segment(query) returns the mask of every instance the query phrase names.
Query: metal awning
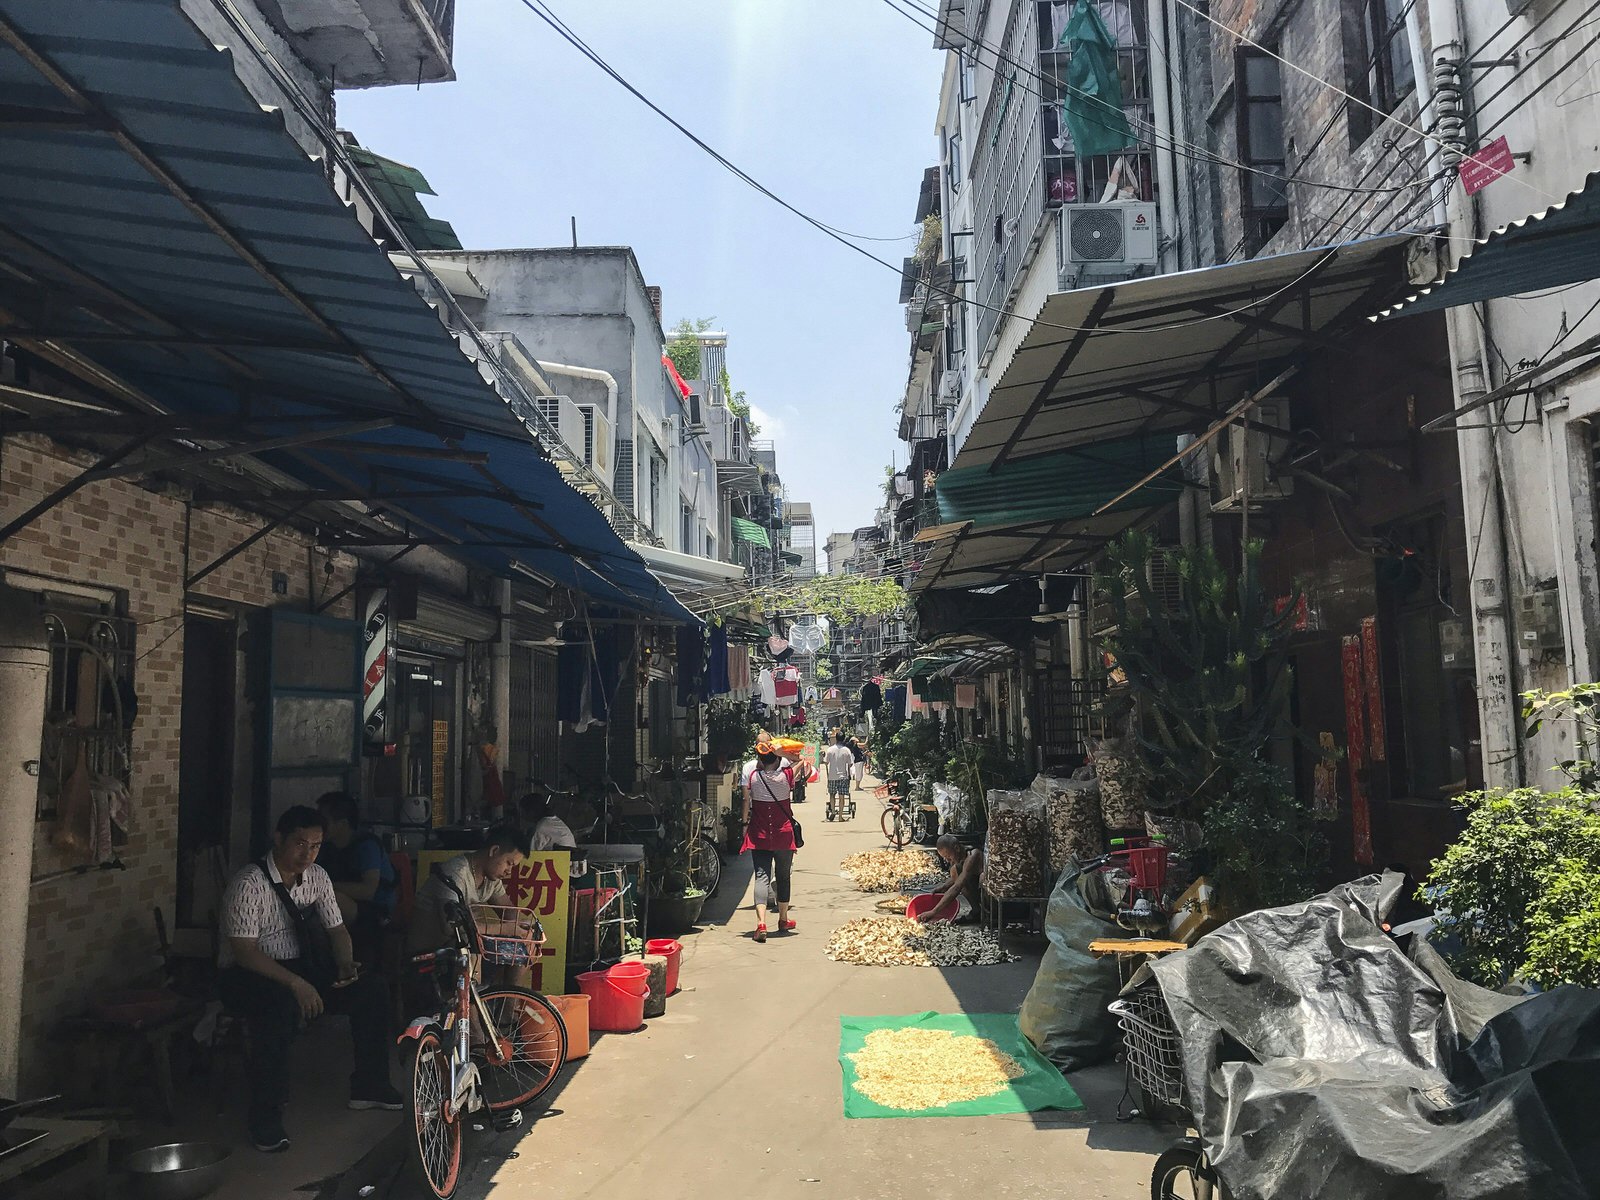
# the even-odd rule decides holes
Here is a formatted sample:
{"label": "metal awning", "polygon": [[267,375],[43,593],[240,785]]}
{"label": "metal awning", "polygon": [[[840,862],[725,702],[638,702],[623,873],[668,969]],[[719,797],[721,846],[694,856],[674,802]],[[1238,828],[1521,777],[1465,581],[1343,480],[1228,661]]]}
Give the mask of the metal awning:
{"label": "metal awning", "polygon": [[697,591],[742,581],[746,578],[746,570],[744,566],[665,549],[638,542],[628,542],[628,547],[642,558],[656,576],[661,579],[676,593],[687,591]]}
{"label": "metal awning", "polygon": [[1182,492],[1182,475],[1173,469],[1124,498],[1131,486],[1170,458],[1174,440],[1169,433],[1113,441],[1008,463],[995,470],[981,465],[947,470],[938,480],[937,492],[942,532],[920,539],[931,543],[911,589],[918,594],[932,588],[972,588],[1034,575],[1044,570],[1066,571],[1096,553],[1106,540],[1158,511]]}
{"label": "metal awning", "polygon": [[746,518],[734,517],[732,521],[733,534],[736,540],[746,542],[756,546],[770,549],[772,544],[766,528],[759,524]]}
{"label": "metal awning", "polygon": [[1600,172],[1590,174],[1582,186],[1551,207],[1502,226],[1479,239],[1438,282],[1407,297],[1380,314],[1386,316],[1407,315],[1522,294],[1600,278]]}
{"label": "metal awning", "polygon": [[988,467],[1132,436],[1203,429],[1274,372],[1273,364],[1304,351],[1336,345],[1334,333],[1364,318],[1405,288],[1404,256],[1411,234],[1394,234],[1345,244],[1051,295],[1000,377],[952,466]]}
{"label": "metal awning", "polygon": [[67,421],[51,395],[0,387],[0,404],[27,415],[7,424],[100,447],[105,455],[75,486],[113,475],[180,474],[230,458],[265,463],[286,488],[236,488],[274,523],[365,501],[334,526],[376,545],[374,508],[418,545],[431,543],[504,572],[514,562],[606,601],[675,619],[690,619],[588,501],[569,488],[476,365],[329,183],[327,163],[310,158],[287,131],[283,112],[261,106],[234,72],[234,52],[217,48],[173,0],[65,3],[54,0],[0,0],[0,87],[7,99],[0,142],[0,334],[97,398]]}

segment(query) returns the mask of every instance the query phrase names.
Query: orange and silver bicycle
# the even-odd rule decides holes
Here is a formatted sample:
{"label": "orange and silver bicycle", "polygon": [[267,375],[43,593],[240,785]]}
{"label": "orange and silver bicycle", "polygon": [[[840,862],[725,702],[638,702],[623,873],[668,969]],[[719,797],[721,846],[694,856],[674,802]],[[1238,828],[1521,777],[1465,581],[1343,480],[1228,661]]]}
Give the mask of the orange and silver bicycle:
{"label": "orange and silver bicycle", "polygon": [[465,1121],[469,1114],[487,1109],[497,1129],[520,1126],[523,1108],[553,1085],[567,1057],[567,1032],[558,1011],[541,995],[521,987],[477,985],[481,963],[524,967],[535,961],[545,934],[535,915],[524,909],[469,905],[455,884],[440,876],[457,898],[448,911],[456,945],[412,956],[412,968],[422,977],[432,979],[438,998],[437,1012],[413,1019],[399,1039],[410,1050],[410,1114],[414,1124],[410,1165],[413,1176],[439,1200],[449,1200],[460,1182]]}

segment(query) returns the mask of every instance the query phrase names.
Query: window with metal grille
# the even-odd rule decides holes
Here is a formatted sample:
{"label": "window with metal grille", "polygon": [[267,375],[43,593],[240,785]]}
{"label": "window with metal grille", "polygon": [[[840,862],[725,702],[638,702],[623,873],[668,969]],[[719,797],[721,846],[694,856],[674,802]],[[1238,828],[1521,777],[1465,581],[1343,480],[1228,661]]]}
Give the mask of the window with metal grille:
{"label": "window with metal grille", "polygon": [[1240,46],[1235,53],[1236,131],[1240,169],[1241,214],[1247,254],[1254,255],[1285,225],[1289,213],[1285,179],[1285,147],[1281,77],[1278,59],[1254,46]]}
{"label": "window with metal grille", "polygon": [[1349,118],[1352,141],[1358,143],[1370,135],[1379,120],[1373,109],[1383,113],[1393,113],[1415,87],[1415,70],[1405,23],[1411,0],[1349,0],[1352,7],[1344,19],[1349,91],[1371,108],[1352,103]]}
{"label": "window with metal grille", "polygon": [[1065,83],[1072,49],[1061,42],[1074,4],[1060,0],[1040,0],[1037,16],[1042,102],[1040,109],[1043,139],[1045,204],[1052,206],[1122,200],[1153,201],[1156,193],[1153,152],[1153,113],[1146,6],[1133,0],[1095,0],[1095,6],[1117,44],[1117,66],[1123,106],[1136,141],[1135,148],[1115,154],[1080,157],[1061,109],[1067,94]]}

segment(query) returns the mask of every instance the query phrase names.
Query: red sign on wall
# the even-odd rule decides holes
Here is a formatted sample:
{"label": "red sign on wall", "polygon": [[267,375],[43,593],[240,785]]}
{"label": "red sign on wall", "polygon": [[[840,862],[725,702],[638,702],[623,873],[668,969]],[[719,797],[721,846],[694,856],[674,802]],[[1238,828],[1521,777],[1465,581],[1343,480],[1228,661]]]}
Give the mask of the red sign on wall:
{"label": "red sign on wall", "polygon": [[1516,164],[1509,149],[1506,137],[1503,135],[1461,161],[1459,168],[1460,176],[1467,195],[1472,195],[1513,170]]}

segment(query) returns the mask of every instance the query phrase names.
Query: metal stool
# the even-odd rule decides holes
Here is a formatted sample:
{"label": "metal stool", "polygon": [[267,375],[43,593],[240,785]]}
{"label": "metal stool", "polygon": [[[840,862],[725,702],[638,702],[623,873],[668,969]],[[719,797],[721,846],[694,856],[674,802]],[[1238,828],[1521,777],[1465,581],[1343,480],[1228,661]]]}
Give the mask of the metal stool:
{"label": "metal stool", "polygon": [[594,967],[619,962],[628,952],[628,939],[634,936],[642,939],[645,915],[640,905],[646,903],[644,884],[645,868],[643,847],[638,845],[605,844],[581,847],[581,851],[587,859],[594,876],[595,897],[594,916]]}

